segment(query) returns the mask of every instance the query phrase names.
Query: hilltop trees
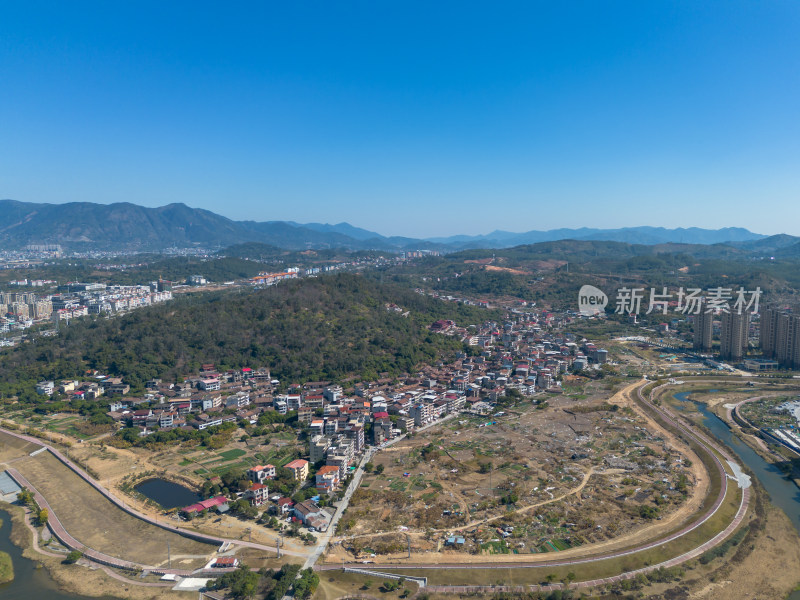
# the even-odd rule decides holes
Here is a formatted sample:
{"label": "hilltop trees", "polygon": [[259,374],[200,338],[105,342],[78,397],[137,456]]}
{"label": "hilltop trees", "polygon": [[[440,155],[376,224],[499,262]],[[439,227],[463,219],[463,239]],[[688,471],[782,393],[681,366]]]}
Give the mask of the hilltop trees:
{"label": "hilltop trees", "polygon": [[[480,322],[490,316],[484,309],[438,301],[405,288],[349,274],[338,275],[291,281],[263,290],[199,295],[139,310],[115,319],[88,319],[70,324],[57,336],[37,339],[0,354],[0,395],[38,404],[45,413],[49,400],[30,393],[36,381],[82,377],[88,368],[124,377],[134,393],[143,390],[144,383],[151,378],[176,379],[187,372],[196,371],[202,362],[212,362],[220,368],[267,366],[280,380],[339,380],[351,376],[374,379],[381,373],[397,374],[413,371],[419,364],[430,363],[463,347],[458,339],[432,333],[426,327],[436,319],[449,318],[465,324]],[[408,317],[385,308],[391,302],[408,310]]]}

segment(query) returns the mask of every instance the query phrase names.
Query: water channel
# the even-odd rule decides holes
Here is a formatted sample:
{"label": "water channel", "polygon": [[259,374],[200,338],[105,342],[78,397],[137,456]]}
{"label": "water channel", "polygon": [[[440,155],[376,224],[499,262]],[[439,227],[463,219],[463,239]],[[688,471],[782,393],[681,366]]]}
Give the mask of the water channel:
{"label": "water channel", "polygon": [[[691,399],[691,392],[679,392],[674,395],[684,406],[678,405],[678,409],[685,410],[686,405],[691,404],[703,417],[702,424],[710,430],[716,438],[722,442],[735,453],[738,457],[753,473],[767,492],[772,503],[783,510],[800,534],[800,488],[784,476],[779,468],[768,462],[735,435],[721,418],[709,410],[705,404]],[[800,600],[800,591],[795,591],[788,596],[786,600]],[[710,394],[719,390],[709,389]]]}
{"label": "water channel", "polygon": [[[704,418],[702,424],[711,431],[713,435],[733,451],[753,472],[768,493],[773,504],[782,509],[787,515],[800,534],[800,489],[791,481],[784,477],[780,469],[764,460],[761,456],[736,436],[732,432],[725,422],[707,408],[704,403],[691,400],[691,392],[680,392],[675,394],[676,399],[682,402],[692,404]],[[718,390],[708,390],[710,394]]]}
{"label": "water channel", "polygon": [[[10,539],[12,525],[10,513],[0,510],[0,519],[3,523],[0,527],[0,550],[9,554],[12,559],[15,577],[13,581],[5,584],[0,584],[0,599],[5,600],[31,600],[36,599],[59,600],[89,600],[88,597],[71,594],[60,591],[45,568],[37,568],[36,562],[22,556],[22,550],[12,543]],[[84,567],[74,567],[80,569]]]}
{"label": "water channel", "polygon": [[[800,533],[800,488],[784,477],[780,469],[764,460],[753,450],[733,434],[725,422],[707,408],[705,404],[691,399],[691,392],[677,392],[674,397],[685,405],[691,404],[703,417],[703,425],[736,454],[742,462],[748,466],[769,494],[771,501],[785,512],[795,527]],[[51,600],[88,600],[88,598],[59,591],[45,569],[37,569],[35,562],[23,557],[21,550],[10,542],[11,522],[8,512],[0,510],[0,550],[8,553],[12,558],[15,574],[14,581],[0,586],[0,596],[4,600],[29,600],[33,598],[47,598]],[[136,486],[136,490],[167,509],[189,505],[200,500],[200,496],[185,486],[161,479],[150,479]],[[800,591],[789,596],[789,600],[800,600]],[[717,390],[708,390],[711,394]],[[685,409],[678,404],[679,409]]]}

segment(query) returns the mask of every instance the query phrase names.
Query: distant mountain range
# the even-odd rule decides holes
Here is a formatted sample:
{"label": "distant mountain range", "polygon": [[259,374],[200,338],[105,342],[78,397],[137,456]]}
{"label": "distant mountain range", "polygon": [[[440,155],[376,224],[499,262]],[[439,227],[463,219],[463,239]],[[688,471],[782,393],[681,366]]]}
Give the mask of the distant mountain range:
{"label": "distant mountain range", "polygon": [[506,247],[567,239],[598,241],[616,241],[634,244],[652,245],[666,243],[709,244],[735,242],[744,242],[762,239],[767,236],[754,233],[746,229],[729,227],[715,230],[696,228],[686,228],[668,229],[661,227],[642,226],[613,229],[600,229],[588,228],[570,229],[564,228],[545,231],[531,231],[523,233],[516,233],[504,231],[495,231],[489,234],[480,236],[455,236],[443,238],[434,238],[429,241],[450,245],[454,244],[489,247]]}
{"label": "distant mountain range", "polygon": [[248,242],[257,242],[292,250],[329,248],[370,249],[396,251],[418,249],[449,251],[480,248],[505,248],[528,244],[566,239],[623,242],[631,244],[725,244],[747,252],[800,255],[800,238],[788,235],[766,236],[741,228],[704,229],[694,228],[629,227],[616,229],[560,229],[519,233],[496,231],[485,235],[471,236],[465,235],[426,239],[386,236],[348,224],[299,223],[283,221],[235,221],[207,210],[191,208],[179,203],[153,208],[127,203],[108,204],[80,203],[52,204],[0,200],[0,249],[18,249],[30,244],[59,244],[70,249],[115,249],[155,251],[171,247],[193,247],[221,248]]}

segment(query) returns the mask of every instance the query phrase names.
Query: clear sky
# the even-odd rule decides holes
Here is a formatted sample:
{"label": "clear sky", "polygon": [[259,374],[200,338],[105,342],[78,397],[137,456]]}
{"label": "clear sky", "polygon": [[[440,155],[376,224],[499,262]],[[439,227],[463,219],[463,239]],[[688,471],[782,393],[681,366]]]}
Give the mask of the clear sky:
{"label": "clear sky", "polygon": [[588,226],[744,226],[760,233],[800,233],[800,3],[795,0],[700,2],[614,1],[497,3],[384,1],[266,2],[24,2],[0,3],[0,197],[33,202],[132,202],[152,207],[178,201],[238,219],[348,222],[386,234],[421,236]]}

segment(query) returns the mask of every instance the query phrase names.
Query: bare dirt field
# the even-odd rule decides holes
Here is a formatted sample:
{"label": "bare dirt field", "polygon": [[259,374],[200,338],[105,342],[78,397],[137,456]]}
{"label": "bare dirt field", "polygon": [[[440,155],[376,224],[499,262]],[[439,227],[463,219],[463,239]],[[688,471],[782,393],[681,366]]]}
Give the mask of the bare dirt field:
{"label": "bare dirt field", "polygon": [[15,438],[15,437],[0,433],[0,463],[6,463],[25,456],[34,451],[41,446]]}
{"label": "bare dirt field", "polygon": [[510,273],[516,275],[531,275],[530,271],[505,267],[501,267],[493,265],[487,265],[484,267],[486,271],[497,272],[505,272]]}
{"label": "bare dirt field", "polygon": [[213,546],[198,542],[166,531],[127,514],[118,508],[47,451],[34,457],[29,456],[16,461],[14,465],[48,501],[68,532],[82,543],[96,550],[127,560],[143,564],[158,566],[166,564],[168,557],[168,543],[173,557],[172,566],[176,568],[187,568],[199,566],[217,549]]}
{"label": "bare dirt field", "polygon": [[[490,554],[502,554],[504,560],[558,552],[566,556],[596,549],[608,549],[642,541],[676,528],[700,507],[709,485],[700,461],[685,445],[632,409],[628,395],[632,386],[607,401],[578,394],[551,398],[551,407],[538,411],[528,401],[490,417],[464,417],[425,432],[377,454],[373,462],[384,471],[365,476],[340,524],[344,533],[327,560],[353,559],[369,553],[398,559],[410,549],[416,561],[434,562],[452,554],[465,561],[483,560]],[[463,543],[447,542],[453,534],[464,538]]]}

